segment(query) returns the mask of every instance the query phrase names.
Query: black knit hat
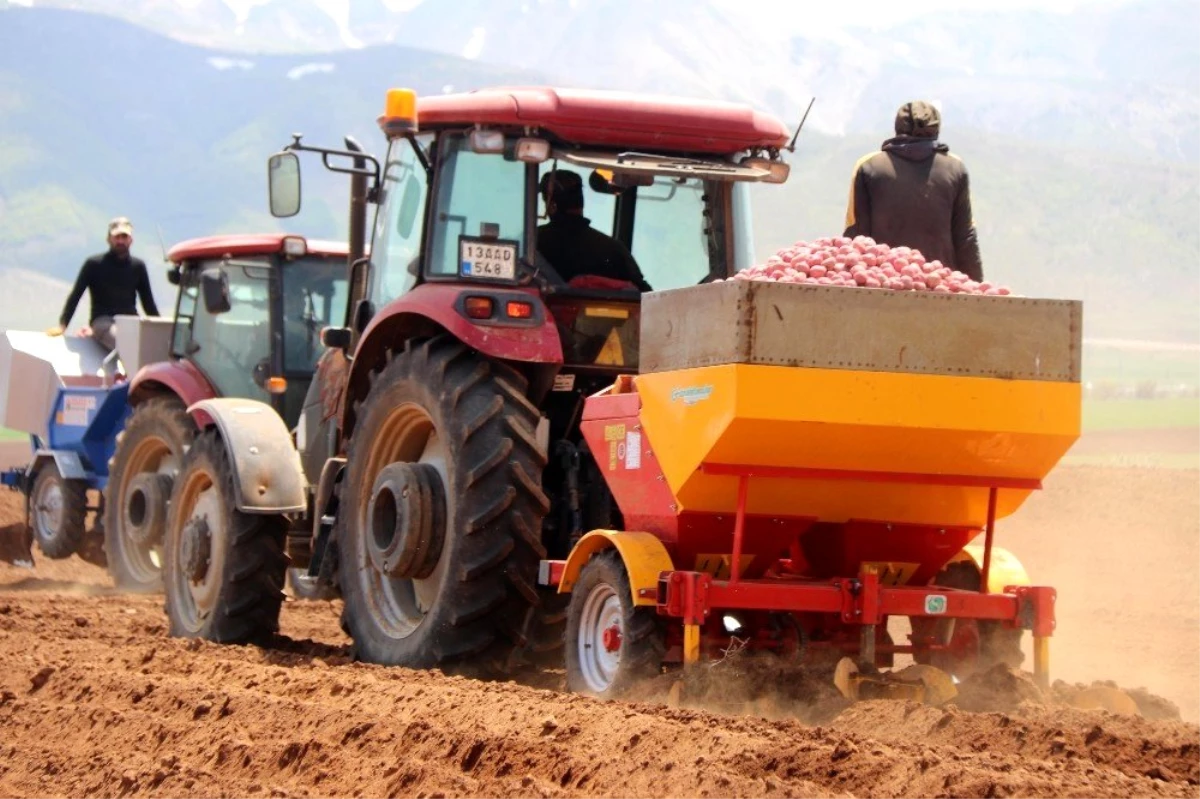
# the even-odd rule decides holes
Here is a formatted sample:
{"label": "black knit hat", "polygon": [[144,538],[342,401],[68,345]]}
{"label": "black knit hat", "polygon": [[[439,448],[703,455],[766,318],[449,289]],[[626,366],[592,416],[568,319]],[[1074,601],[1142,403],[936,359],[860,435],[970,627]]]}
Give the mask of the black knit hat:
{"label": "black knit hat", "polygon": [[937,138],[940,130],[940,115],[938,111],[933,105],[923,101],[914,101],[902,105],[896,114],[895,123],[895,131],[897,135],[906,135],[923,138]]}

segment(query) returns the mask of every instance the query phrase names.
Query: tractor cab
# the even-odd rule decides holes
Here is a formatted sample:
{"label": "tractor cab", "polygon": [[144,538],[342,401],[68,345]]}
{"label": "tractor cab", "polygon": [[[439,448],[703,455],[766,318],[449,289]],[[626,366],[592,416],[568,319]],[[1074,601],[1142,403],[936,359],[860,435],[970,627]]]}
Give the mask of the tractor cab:
{"label": "tractor cab", "polygon": [[621,274],[572,274],[552,261],[542,240],[558,221],[557,202],[539,191],[550,173],[569,172],[582,184],[582,206],[573,217],[592,232],[578,237],[581,248],[603,235],[629,254],[651,290],[672,289],[728,277],[753,262],[748,184],[786,181],[789,167],[779,158],[788,133],[779,121],[741,105],[596,91],[520,87],[420,98],[407,90],[391,90],[380,125],[390,142],[382,164],[359,152],[335,151],[294,142],[271,159],[272,213],[288,217],[300,209],[298,151],[313,151],[354,157],[374,181],[366,195],[378,204],[370,258],[348,338],[355,343],[368,324],[378,327],[384,317],[412,310],[419,286],[456,286],[449,311],[500,347],[493,355],[515,361],[529,361],[504,343],[548,322],[555,332],[560,388],[575,380],[637,372],[640,290]]}
{"label": "tractor cab", "polygon": [[321,351],[321,329],[341,323],[347,309],[346,245],[308,240],[300,236],[270,235],[218,236],[183,241],[169,251],[170,281],[178,285],[176,320],[171,341],[171,358],[194,367],[220,396],[252,398],[267,402],[280,414],[289,428],[296,424]]}

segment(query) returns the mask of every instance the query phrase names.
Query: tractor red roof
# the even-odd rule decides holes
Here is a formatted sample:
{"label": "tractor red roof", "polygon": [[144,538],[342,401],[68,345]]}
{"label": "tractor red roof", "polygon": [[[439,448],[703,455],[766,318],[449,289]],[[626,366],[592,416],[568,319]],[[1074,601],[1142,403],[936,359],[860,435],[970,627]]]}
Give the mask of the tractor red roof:
{"label": "tractor red roof", "polygon": [[[274,254],[282,251],[284,238],[304,238],[293,234],[247,234],[208,236],[187,240],[174,245],[169,251],[167,257],[170,262],[177,263],[185,260]],[[308,254],[346,258],[349,254],[346,242],[335,242],[311,239],[306,239]]]}
{"label": "tractor red roof", "polygon": [[537,126],[565,140],[584,145],[727,154],[752,147],[783,146],[788,140],[788,130],[777,118],[744,105],[725,102],[611,91],[562,89],[546,87],[490,88],[467,93],[420,97],[418,101],[419,125],[424,128],[475,124]]}

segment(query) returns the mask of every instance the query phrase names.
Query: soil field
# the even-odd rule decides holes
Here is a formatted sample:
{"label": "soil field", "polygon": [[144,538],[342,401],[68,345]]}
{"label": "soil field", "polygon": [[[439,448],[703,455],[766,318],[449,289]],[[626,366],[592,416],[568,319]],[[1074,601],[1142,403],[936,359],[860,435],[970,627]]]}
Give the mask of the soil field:
{"label": "soil field", "polygon": [[[1200,596],[1196,576],[1200,535],[1200,474],[1194,471],[1063,466],[1016,516],[1001,523],[998,542],[1020,554],[1035,581],[1059,588],[1058,630],[1053,640],[1052,669],[1068,682],[1115,681],[1135,691],[1144,718],[1069,707],[1062,703],[1076,688],[1063,682],[1047,697],[1013,676],[1015,689],[996,694],[998,684],[965,682],[959,698],[943,708],[900,702],[847,703],[829,698],[803,706],[774,702],[673,707],[663,702],[603,703],[561,692],[561,672],[504,684],[354,663],[338,621],[341,603],[288,601],[283,610],[281,635],[267,647],[228,647],[167,637],[161,597],[117,595],[104,572],[75,558],[54,563],[39,556],[33,571],[0,564],[0,796],[1151,796],[1200,796],[1200,640]],[[0,526],[20,515],[19,495],[0,491]]]}

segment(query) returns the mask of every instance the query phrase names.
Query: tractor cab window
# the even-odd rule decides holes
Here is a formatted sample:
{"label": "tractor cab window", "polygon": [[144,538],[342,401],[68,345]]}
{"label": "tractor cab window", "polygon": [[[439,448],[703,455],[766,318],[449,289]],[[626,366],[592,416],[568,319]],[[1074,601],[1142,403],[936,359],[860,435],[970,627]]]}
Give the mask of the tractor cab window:
{"label": "tractor cab window", "polygon": [[657,291],[696,285],[709,275],[711,267],[708,223],[706,219],[705,182],[699,179],[669,176],[656,176],[653,185],[636,187],[636,214],[632,236],[632,252],[647,282]]}
{"label": "tractor cab window", "polygon": [[323,350],[320,338],[321,329],[327,326],[339,326],[343,324],[347,305],[348,269],[344,258],[309,256],[287,263],[283,269],[283,350],[285,374],[312,373]]}
{"label": "tractor cab window", "polygon": [[223,269],[229,277],[230,311],[214,316],[208,313],[203,302],[192,301],[191,335],[185,351],[222,396],[247,397],[269,402],[269,396],[254,380],[254,370],[261,365],[269,367],[270,349],[270,287],[271,269],[246,259],[237,261],[211,261],[190,272],[194,283],[186,288],[194,296],[198,292],[199,274],[204,268],[215,267]]}
{"label": "tractor cab window", "polygon": [[[631,254],[643,281],[656,291],[694,285],[728,273],[726,242],[731,231],[726,229],[734,179],[743,179],[736,165],[718,158],[691,158],[628,152],[559,150],[552,161],[540,167],[539,184],[565,185],[566,195],[573,204],[583,203],[582,216],[586,218],[592,231],[580,240],[597,241],[596,232],[614,238]],[[567,181],[551,179],[551,171],[565,173]],[[539,251],[543,249],[539,227]]]}
{"label": "tractor cab window", "polygon": [[[410,141],[402,138],[391,143],[384,168],[382,204],[376,219],[372,248],[372,266],[369,296],[377,309],[410,290],[416,284],[420,271],[421,248],[428,184],[427,175]],[[432,136],[417,136],[417,145],[427,150]]]}
{"label": "tractor cab window", "polygon": [[526,198],[525,163],[507,160],[500,154],[475,153],[468,148],[466,137],[446,134],[441,140],[440,164],[428,270],[432,276],[455,276],[460,273],[460,236],[476,237],[484,233],[485,226],[496,233],[498,238],[517,242],[519,256],[524,254]]}

